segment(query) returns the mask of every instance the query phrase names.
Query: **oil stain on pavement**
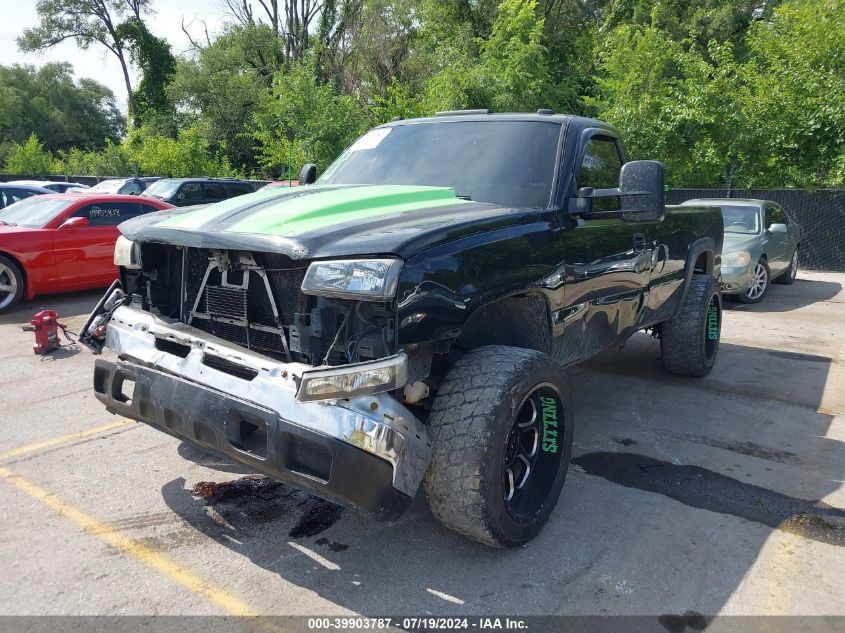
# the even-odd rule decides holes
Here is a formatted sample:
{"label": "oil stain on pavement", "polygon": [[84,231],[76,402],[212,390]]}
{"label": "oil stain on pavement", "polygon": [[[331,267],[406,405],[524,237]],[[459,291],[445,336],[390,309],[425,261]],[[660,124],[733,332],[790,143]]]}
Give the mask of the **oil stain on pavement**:
{"label": "oil stain on pavement", "polygon": [[636,453],[593,452],[571,459],[572,463],[587,473],[626,487],[664,495],[688,506],[734,516],[776,529],[780,529],[821,542],[838,546],[845,546],[845,510],[838,509],[819,501],[810,501],[781,494],[768,489],[749,484],[698,466],[678,465]]}
{"label": "oil stain on pavement", "polygon": [[[193,486],[192,493],[193,497],[202,501],[212,513],[218,515],[230,526],[235,526],[244,521],[248,523],[264,523],[284,518],[295,518],[295,523],[289,532],[289,537],[295,539],[316,536],[334,525],[342,516],[343,510],[340,506],[295,489],[263,475],[248,475],[231,481],[219,482],[202,481]],[[329,546],[342,544],[326,541]]]}

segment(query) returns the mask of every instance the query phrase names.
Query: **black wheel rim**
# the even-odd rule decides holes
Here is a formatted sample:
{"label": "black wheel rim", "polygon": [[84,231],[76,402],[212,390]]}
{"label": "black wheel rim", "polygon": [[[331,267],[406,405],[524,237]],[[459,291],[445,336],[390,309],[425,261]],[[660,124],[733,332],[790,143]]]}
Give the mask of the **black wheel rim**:
{"label": "black wheel rim", "polygon": [[552,384],[544,383],[534,387],[522,401],[513,420],[506,439],[504,461],[502,469],[502,488],[505,505],[510,515],[515,519],[530,519],[543,509],[556,481],[564,451],[565,424],[563,402],[556,388]]}
{"label": "black wheel rim", "polygon": [[715,355],[717,351],[719,343],[721,326],[721,309],[719,298],[717,294],[713,294],[709,303],[705,325],[705,354],[708,360],[711,360]]}

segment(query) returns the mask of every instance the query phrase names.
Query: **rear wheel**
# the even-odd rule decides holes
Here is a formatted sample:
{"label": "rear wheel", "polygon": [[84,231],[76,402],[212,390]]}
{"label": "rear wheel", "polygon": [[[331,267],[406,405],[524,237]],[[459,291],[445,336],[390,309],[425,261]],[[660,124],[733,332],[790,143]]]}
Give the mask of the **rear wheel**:
{"label": "rear wheel", "polygon": [[20,300],[24,293],[25,285],[23,275],[20,268],[15,262],[4,256],[0,256],[0,313],[6,312],[13,308]]}
{"label": "rear wheel", "polygon": [[684,304],[672,319],[662,324],[660,338],[663,363],[667,371],[676,374],[701,377],[709,374],[715,362],[720,340],[722,305],[717,281],[709,275],[693,275]]}
{"label": "rear wheel", "polygon": [[798,269],[798,247],[796,247],[791,257],[789,267],[773,281],[778,284],[789,285],[793,284],[796,278]]}
{"label": "rear wheel", "polygon": [[770,278],[770,270],[767,261],[761,257],[755,266],[751,282],[747,290],[737,296],[742,303],[751,304],[760,303],[765,297],[769,290]]}
{"label": "rear wheel", "polygon": [[531,540],[545,524],[556,504],[565,480],[572,444],[573,420],[569,390],[561,368],[548,356],[537,351],[501,346],[487,346],[471,351],[455,364],[438,391],[429,420],[433,438],[433,458],[424,481],[426,495],[433,514],[445,526],[480,542],[499,547],[519,546]]}

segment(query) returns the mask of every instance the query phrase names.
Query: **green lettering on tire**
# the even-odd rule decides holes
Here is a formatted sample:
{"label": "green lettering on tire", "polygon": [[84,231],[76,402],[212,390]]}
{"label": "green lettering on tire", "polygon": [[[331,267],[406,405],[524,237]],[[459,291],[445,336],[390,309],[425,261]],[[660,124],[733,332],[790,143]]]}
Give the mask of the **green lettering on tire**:
{"label": "green lettering on tire", "polygon": [[711,302],[708,309],[707,322],[707,332],[708,340],[714,341],[719,339],[719,312],[717,304],[715,302]]}
{"label": "green lettering on tire", "polygon": [[557,439],[558,435],[558,404],[555,398],[542,396],[540,399],[542,410],[543,424],[542,449],[544,452],[557,453],[558,449]]}

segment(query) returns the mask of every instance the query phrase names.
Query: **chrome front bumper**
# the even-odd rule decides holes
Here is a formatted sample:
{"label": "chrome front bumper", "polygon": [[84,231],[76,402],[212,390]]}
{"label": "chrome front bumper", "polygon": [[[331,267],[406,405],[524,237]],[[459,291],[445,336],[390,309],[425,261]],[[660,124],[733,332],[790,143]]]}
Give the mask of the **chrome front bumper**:
{"label": "chrome front bumper", "polygon": [[[149,313],[125,306],[116,309],[108,322],[105,346],[117,353],[121,360],[156,371],[273,412],[283,423],[344,443],[389,462],[393,468],[392,487],[413,498],[431,459],[431,442],[428,429],[403,406],[386,392],[343,400],[301,402],[296,399],[298,385],[303,373],[315,368],[301,363],[283,363],[251,352],[181,323],[169,323]],[[112,408],[119,409],[119,403],[111,399]]]}

